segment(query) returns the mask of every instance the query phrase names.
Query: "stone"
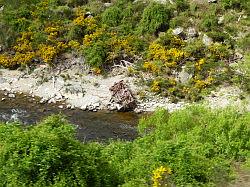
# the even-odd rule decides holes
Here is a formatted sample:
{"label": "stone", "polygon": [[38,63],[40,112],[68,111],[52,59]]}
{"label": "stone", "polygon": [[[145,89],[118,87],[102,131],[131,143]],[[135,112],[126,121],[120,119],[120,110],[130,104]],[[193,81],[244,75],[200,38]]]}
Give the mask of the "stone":
{"label": "stone", "polygon": [[1,101],[7,100],[6,99],[6,98],[2,98]]}
{"label": "stone", "polygon": [[42,104],[47,102],[49,100],[45,98],[42,98],[39,103],[41,103]]}
{"label": "stone", "polygon": [[131,91],[130,91],[128,87],[124,82],[122,79],[121,81],[120,81],[116,83],[111,87],[109,89],[111,93],[111,96],[110,103],[114,103],[119,111],[127,111],[132,110],[136,108],[136,101],[133,96]]}
{"label": "stone", "polygon": [[65,107],[63,105],[59,105],[58,108],[63,109]]}
{"label": "stone", "polygon": [[55,105],[56,101],[55,98],[51,98],[52,99],[49,99],[48,103],[51,104],[49,103],[54,103]]}
{"label": "stone", "polygon": [[174,35],[179,35],[183,33],[184,31],[184,29],[182,27],[178,27],[174,29],[173,32]]}
{"label": "stone", "polygon": [[8,82],[7,81],[7,79],[0,77],[0,84]]}
{"label": "stone", "polygon": [[16,97],[15,94],[11,93],[7,95],[9,96],[7,97],[11,98],[15,98]]}
{"label": "stone", "polygon": [[198,36],[198,34],[195,28],[191,27],[190,26],[187,30],[187,35],[189,38],[193,38]]}
{"label": "stone", "polygon": [[222,16],[218,18],[218,24],[222,24],[224,20],[224,16]]}
{"label": "stone", "polygon": [[82,110],[87,110],[88,106],[86,105],[84,105],[79,108]]}
{"label": "stone", "polygon": [[204,45],[209,46],[213,43],[213,42],[212,38],[209,37],[205,34],[204,33],[202,40],[204,44]]}
{"label": "stone", "polygon": [[104,3],[105,8],[106,7],[108,7],[112,6],[112,3]]}
{"label": "stone", "polygon": [[177,28],[173,30],[173,34],[182,38],[182,39],[186,39],[186,33],[185,35],[183,27],[177,27]]}
{"label": "stone", "polygon": [[179,81],[184,84],[188,83],[188,81],[192,78],[192,74],[188,74],[190,73],[186,72],[185,67],[183,67],[181,72],[179,72],[178,77]]}
{"label": "stone", "polygon": [[217,3],[217,0],[208,0],[208,3]]}

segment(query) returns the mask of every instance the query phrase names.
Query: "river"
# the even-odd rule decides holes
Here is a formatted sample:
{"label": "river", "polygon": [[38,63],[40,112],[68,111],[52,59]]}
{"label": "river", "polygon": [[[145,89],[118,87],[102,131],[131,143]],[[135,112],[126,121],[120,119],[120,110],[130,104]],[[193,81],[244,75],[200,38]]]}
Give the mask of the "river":
{"label": "river", "polygon": [[137,114],[129,112],[124,113],[116,112],[103,111],[95,112],[84,111],[79,109],[61,109],[58,104],[43,104],[39,103],[39,99],[34,97],[28,96],[21,94],[15,94],[14,98],[8,96],[6,92],[0,91],[0,121],[6,122],[13,121],[19,121],[25,125],[35,124],[43,119],[47,116],[54,114],[61,114],[65,116],[71,123],[77,125],[77,132],[76,136],[81,142],[94,140],[99,141],[106,141],[110,139],[132,140],[137,137],[137,133],[136,126],[138,123],[139,116]]}

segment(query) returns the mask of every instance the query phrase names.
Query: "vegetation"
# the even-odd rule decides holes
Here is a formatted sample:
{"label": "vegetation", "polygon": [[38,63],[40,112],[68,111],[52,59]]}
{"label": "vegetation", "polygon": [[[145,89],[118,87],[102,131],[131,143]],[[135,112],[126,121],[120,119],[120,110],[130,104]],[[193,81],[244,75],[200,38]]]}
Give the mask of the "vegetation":
{"label": "vegetation", "polygon": [[166,185],[189,186],[212,186],[228,182],[233,176],[233,164],[238,163],[249,163],[250,139],[249,113],[239,112],[233,109],[219,110],[212,111],[203,107],[195,106],[169,114],[166,110],[159,110],[152,115],[141,120],[138,128],[140,135],[135,141],[131,142],[114,141],[107,144],[95,143],[81,143],[74,139],[74,126],[70,125],[60,116],[52,116],[35,126],[25,127],[18,124],[0,124],[0,167],[0,183],[5,186],[132,186],[162,186]]}
{"label": "vegetation", "polygon": [[[101,70],[109,71],[114,64],[124,60],[129,61],[134,65],[129,68],[130,75],[141,78],[141,83],[148,85],[148,90],[172,98],[174,102],[177,99],[187,99],[193,101],[200,99],[213,88],[222,84],[231,84],[244,85],[250,81],[247,75],[242,79],[238,77],[237,71],[230,66],[239,60],[235,57],[237,50],[244,55],[249,53],[249,4],[248,0],[222,0],[215,4],[210,4],[206,2],[201,3],[185,0],[177,0],[172,4],[168,2],[164,4],[151,0],[141,1],[112,0],[110,6],[104,5],[104,0],[85,1],[75,0],[38,0],[18,1],[0,0],[0,5],[3,5],[3,9],[0,13],[0,24],[1,30],[0,43],[3,49],[0,53],[0,66],[13,69],[22,66],[29,66],[39,62],[48,63],[52,66],[56,64],[61,54],[67,52],[73,52],[84,57],[89,65],[101,72]],[[180,81],[179,75],[184,71],[191,75],[186,81]],[[174,35],[172,31],[178,27],[183,27],[184,31],[181,35]],[[210,44],[204,42],[204,34],[213,40]],[[191,28],[195,30],[194,36],[190,37],[187,30]]]}

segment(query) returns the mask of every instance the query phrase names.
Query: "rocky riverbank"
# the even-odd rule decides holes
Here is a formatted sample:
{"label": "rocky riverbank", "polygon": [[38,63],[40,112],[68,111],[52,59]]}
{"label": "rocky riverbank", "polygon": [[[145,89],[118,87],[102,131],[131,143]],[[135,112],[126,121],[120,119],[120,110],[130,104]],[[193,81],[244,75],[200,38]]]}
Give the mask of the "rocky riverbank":
{"label": "rocky riverbank", "polygon": [[[87,67],[83,65],[83,60],[80,58],[71,58],[65,59],[65,63],[61,63],[60,66],[52,68],[47,65],[41,65],[32,70],[26,70],[22,71],[18,70],[14,70],[0,69],[0,90],[7,92],[5,93],[6,97],[15,97],[15,93],[24,93],[28,95],[41,97],[40,103],[60,103],[57,107],[70,109],[79,108],[83,110],[95,111],[100,110],[119,110],[119,104],[113,103],[111,101],[111,95],[110,88],[116,83],[122,80],[128,87],[131,91],[136,101],[135,112],[148,112],[153,111],[158,107],[166,108],[171,111],[185,107],[190,104],[183,101],[176,103],[172,103],[169,99],[157,96],[151,93],[146,93],[146,97],[140,99],[139,92],[143,88],[135,84],[136,78],[127,76],[127,74],[118,69],[114,72],[106,76],[96,75]],[[242,100],[241,97],[241,90],[233,87],[223,87],[214,92],[203,101],[213,108],[220,107],[224,107],[229,105],[246,106],[250,111],[249,102],[249,98]],[[5,100],[3,96],[0,100]]]}

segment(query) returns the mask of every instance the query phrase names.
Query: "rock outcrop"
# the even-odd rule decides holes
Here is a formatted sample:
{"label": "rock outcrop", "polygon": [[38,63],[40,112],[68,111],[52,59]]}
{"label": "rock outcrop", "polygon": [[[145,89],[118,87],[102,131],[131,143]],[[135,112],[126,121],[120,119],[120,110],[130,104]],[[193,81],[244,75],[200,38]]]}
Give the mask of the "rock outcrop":
{"label": "rock outcrop", "polygon": [[130,91],[128,87],[124,82],[122,79],[121,81],[120,81],[116,83],[109,89],[111,92],[112,93],[110,102],[111,104],[111,105],[115,106],[117,110],[122,111],[127,111],[132,110],[136,108],[136,101],[133,96],[131,91]]}

